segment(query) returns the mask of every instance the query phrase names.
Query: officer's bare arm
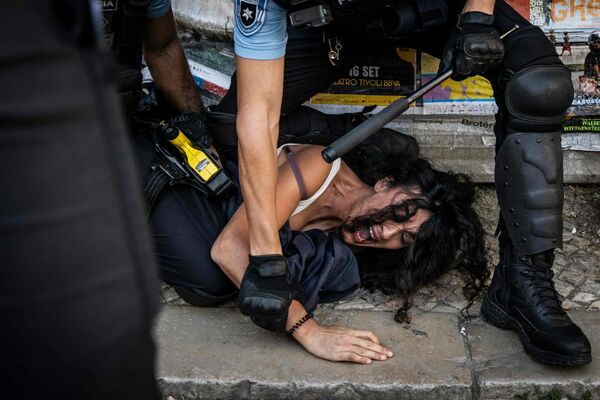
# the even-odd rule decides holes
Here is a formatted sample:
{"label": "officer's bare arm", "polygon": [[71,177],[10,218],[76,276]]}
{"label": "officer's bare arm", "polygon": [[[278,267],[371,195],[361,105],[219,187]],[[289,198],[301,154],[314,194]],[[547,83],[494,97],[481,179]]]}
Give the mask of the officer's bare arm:
{"label": "officer's bare arm", "polygon": [[238,84],[238,106],[237,122],[239,166],[241,186],[248,215],[250,255],[281,254],[281,247],[279,241],[277,221],[275,210],[277,177],[277,165],[276,148],[279,130],[279,122],[283,90],[284,58],[269,60],[257,60],[238,57],[236,61]]}
{"label": "officer's bare arm", "polygon": [[495,2],[495,0],[467,0],[464,7],[462,11],[463,13],[467,12],[476,11],[482,12],[488,14],[493,14]]}
{"label": "officer's bare arm", "polygon": [[172,10],[170,9],[164,16],[157,18],[148,18],[145,26],[143,43],[144,47],[144,56],[157,86],[167,98],[171,104],[181,112],[198,112],[203,111],[202,101],[189,69],[184,52],[177,36]]}

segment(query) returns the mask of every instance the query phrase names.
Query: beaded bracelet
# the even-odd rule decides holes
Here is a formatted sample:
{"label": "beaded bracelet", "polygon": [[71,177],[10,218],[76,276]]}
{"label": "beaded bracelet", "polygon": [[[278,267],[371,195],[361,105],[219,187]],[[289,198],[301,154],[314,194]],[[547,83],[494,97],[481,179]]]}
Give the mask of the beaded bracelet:
{"label": "beaded bracelet", "polygon": [[287,333],[287,335],[291,337],[295,331],[307,321],[312,318],[314,317],[313,313],[309,312],[305,315],[293,326],[290,329]]}

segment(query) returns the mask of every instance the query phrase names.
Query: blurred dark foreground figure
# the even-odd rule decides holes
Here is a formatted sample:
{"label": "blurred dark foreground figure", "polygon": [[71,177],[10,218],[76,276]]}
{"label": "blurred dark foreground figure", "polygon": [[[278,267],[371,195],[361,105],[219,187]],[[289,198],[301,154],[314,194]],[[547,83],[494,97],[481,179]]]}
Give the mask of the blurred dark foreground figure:
{"label": "blurred dark foreground figure", "polygon": [[144,221],[139,186],[134,178],[132,158],[113,85],[108,57],[99,50],[89,3],[84,1],[11,0],[5,2],[0,20],[0,173],[0,316],[2,323],[0,338],[0,387],[5,398],[35,399],[158,399],[154,373],[154,347],[150,328],[157,309],[155,266]]}

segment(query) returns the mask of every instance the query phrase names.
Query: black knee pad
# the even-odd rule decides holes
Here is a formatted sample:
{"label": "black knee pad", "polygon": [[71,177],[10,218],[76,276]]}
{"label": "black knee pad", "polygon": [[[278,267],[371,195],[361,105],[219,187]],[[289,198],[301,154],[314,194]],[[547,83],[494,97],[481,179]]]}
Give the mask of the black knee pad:
{"label": "black knee pad", "polygon": [[550,249],[562,246],[563,174],[560,132],[550,133],[513,133],[505,139],[496,156],[495,181],[502,216],[507,231],[515,248],[522,254],[535,254]]}
{"label": "black knee pad", "polygon": [[564,65],[534,65],[514,73],[506,85],[505,100],[508,112],[508,130],[514,132],[556,132],[560,130],[563,122],[565,112],[572,103],[574,92],[570,71]]}
{"label": "black knee pad", "polygon": [[173,286],[173,288],[176,292],[183,300],[192,305],[202,307],[214,307],[232,300],[237,297],[237,290],[234,290],[228,293],[217,295],[208,294],[207,292],[197,288],[188,288],[177,286]]}

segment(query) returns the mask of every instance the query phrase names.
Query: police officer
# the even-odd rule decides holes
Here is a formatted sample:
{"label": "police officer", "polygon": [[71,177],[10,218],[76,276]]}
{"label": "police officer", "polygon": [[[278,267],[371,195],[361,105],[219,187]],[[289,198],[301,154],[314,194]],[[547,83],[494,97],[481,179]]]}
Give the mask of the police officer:
{"label": "police officer", "polygon": [[150,70],[156,86],[166,98],[169,104],[181,113],[204,111],[200,96],[189,69],[184,52],[179,41],[169,0],[100,0],[106,41],[118,60],[117,75],[119,90],[125,107],[129,115],[134,114],[142,82],[142,54]]}
{"label": "police officer", "polygon": [[37,399],[159,399],[154,373],[155,350],[151,330],[158,307],[156,270],[133,166],[133,159],[106,54],[100,50],[102,37],[92,22],[100,17],[88,0],[7,0],[0,18],[0,162],[2,195],[0,199],[0,314],[3,320],[0,335],[0,384],[4,398]]}
{"label": "police officer", "polygon": [[[279,112],[287,113],[335,80],[365,48],[388,45],[417,47],[442,59],[440,69],[453,68],[453,79],[462,80],[480,73],[491,82],[498,109],[496,116],[496,187],[501,210],[499,222],[500,261],[482,306],[482,315],[495,326],[517,330],[527,352],[537,361],[564,366],[583,365],[591,361],[590,344],[583,332],[564,312],[552,280],[553,252],[562,242],[563,174],[560,132],[565,112],[574,98],[569,70],[561,63],[553,46],[540,29],[530,24],[503,0],[377,1],[321,1],[333,11],[333,22],[324,28],[290,29],[286,35],[286,10],[296,10],[294,1],[235,0],[234,36],[237,59],[237,78],[218,110],[237,113],[241,179],[249,215],[251,253],[249,266],[241,265],[233,273],[241,279],[239,307],[259,325],[271,330],[285,330],[304,315],[294,300],[295,292],[285,279],[285,262],[280,256],[274,221],[274,184],[276,177],[275,149]],[[429,3],[429,12],[406,19],[402,11],[407,3],[416,12]],[[501,41],[499,34],[516,25],[520,28]],[[399,23],[408,20],[417,21],[411,31]],[[385,34],[379,34],[372,29],[384,26]],[[397,18],[381,18],[397,11]],[[426,16],[438,14],[428,25]],[[311,327],[307,322],[297,332]],[[438,15],[447,15],[441,23]]]}
{"label": "police officer", "polygon": [[[184,179],[170,178],[163,174],[161,168],[152,168],[162,160],[155,149],[162,135],[158,128],[158,124],[166,120],[186,132],[190,138],[210,152],[216,163],[220,163],[220,159],[214,146],[212,137],[207,126],[207,115],[198,90],[191,73],[177,33],[170,0],[101,0],[105,39],[117,61],[116,72],[122,104],[125,110],[133,138],[138,167],[144,186],[144,196],[147,208],[153,208],[157,199],[164,189],[172,187],[169,183],[180,183],[195,184]],[[142,85],[142,73],[143,59],[147,65],[153,79],[153,83]],[[150,223],[154,226],[163,222],[160,216],[152,215]]]}

